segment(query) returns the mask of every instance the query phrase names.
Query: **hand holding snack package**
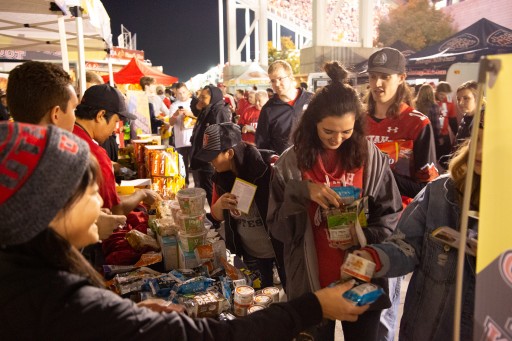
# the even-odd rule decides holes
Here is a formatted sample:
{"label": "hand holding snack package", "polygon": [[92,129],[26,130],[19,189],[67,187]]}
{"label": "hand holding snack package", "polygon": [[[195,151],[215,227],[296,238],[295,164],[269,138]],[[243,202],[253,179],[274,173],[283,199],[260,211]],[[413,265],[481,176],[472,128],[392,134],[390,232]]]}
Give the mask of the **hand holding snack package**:
{"label": "hand holding snack package", "polygon": [[[359,285],[358,285],[343,294],[343,296],[353,302],[355,306],[360,306],[373,303],[384,293],[384,290],[378,286],[370,282],[375,272],[376,264],[371,260],[359,256],[354,253],[349,253],[341,268],[341,281],[354,278]],[[370,255],[367,256],[371,259]]]}
{"label": "hand holding snack package", "polygon": [[322,211],[327,221],[327,235],[329,246],[346,250],[357,245],[365,246],[367,242],[362,227],[366,226],[367,197],[359,198],[360,194],[360,189],[352,186],[345,186],[341,187],[331,187],[340,197],[339,201],[340,207],[330,207]]}

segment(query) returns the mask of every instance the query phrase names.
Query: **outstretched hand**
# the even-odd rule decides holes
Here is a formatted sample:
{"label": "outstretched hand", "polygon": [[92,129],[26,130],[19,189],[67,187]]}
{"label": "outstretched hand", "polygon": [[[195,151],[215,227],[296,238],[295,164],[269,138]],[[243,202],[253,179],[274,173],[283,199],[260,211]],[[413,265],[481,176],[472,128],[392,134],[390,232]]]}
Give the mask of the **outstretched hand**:
{"label": "outstretched hand", "polygon": [[333,287],[328,287],[315,292],[322,308],[323,317],[332,320],[349,321],[353,322],[357,320],[359,315],[365,312],[369,308],[369,304],[361,307],[355,305],[351,302],[343,297],[342,296],[345,292],[351,289],[354,285],[355,281],[352,280]]}

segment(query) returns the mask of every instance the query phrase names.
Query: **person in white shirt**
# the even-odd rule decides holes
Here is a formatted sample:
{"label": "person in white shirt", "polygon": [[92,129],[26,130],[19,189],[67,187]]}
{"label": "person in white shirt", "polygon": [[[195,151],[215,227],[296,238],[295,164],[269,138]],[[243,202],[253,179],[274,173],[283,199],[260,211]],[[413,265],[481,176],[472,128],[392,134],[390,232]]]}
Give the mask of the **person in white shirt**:
{"label": "person in white shirt", "polygon": [[145,91],[148,96],[148,100],[153,106],[155,117],[156,118],[163,116],[169,116],[169,110],[160,97],[156,93],[156,88],[155,79],[152,77],[146,76],[141,77],[139,82],[141,87],[143,91]]}
{"label": "person in white shirt", "polygon": [[177,152],[182,155],[185,167],[186,179],[186,184],[189,185],[189,174],[190,154],[191,144],[190,140],[195,122],[195,117],[191,111],[190,105],[191,101],[191,94],[185,83],[176,83],[175,90],[176,101],[171,104],[169,111],[170,111],[169,124],[173,126],[174,132],[174,141]]}

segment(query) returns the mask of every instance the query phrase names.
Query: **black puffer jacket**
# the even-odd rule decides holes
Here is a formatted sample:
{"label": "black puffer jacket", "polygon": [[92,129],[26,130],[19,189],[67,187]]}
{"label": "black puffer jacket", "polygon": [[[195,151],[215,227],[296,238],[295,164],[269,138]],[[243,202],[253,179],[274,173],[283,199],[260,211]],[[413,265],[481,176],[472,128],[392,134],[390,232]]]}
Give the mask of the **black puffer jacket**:
{"label": "black puffer jacket", "polygon": [[195,157],[202,147],[204,132],[209,125],[227,122],[231,122],[231,118],[232,114],[228,106],[224,101],[224,98],[221,90],[213,85],[209,85],[205,88],[209,89],[211,96],[210,104],[201,111],[198,115],[196,124],[195,124],[191,138],[191,162],[190,169],[197,170],[206,167],[211,167],[208,163],[198,160]]}

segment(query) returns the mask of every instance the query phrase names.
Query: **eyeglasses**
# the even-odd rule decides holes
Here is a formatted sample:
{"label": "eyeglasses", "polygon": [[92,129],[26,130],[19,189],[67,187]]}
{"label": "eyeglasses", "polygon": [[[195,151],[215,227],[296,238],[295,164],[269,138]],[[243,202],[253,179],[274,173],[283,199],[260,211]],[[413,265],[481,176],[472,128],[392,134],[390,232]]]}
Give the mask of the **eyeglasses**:
{"label": "eyeglasses", "polygon": [[291,77],[290,75],[286,75],[288,76],[279,77],[274,79],[270,79],[270,81],[272,84],[276,84],[279,80],[280,83],[283,82],[284,79]]}

